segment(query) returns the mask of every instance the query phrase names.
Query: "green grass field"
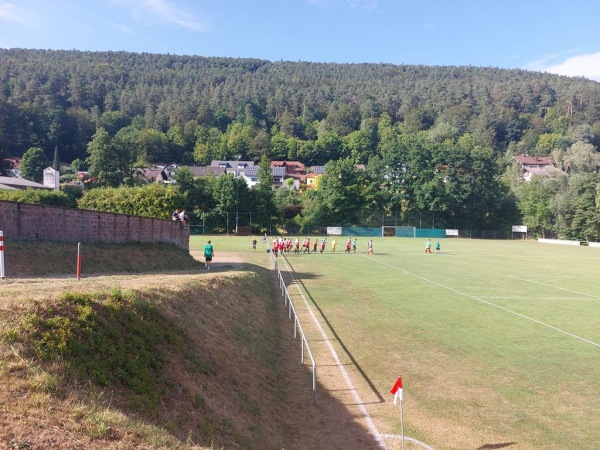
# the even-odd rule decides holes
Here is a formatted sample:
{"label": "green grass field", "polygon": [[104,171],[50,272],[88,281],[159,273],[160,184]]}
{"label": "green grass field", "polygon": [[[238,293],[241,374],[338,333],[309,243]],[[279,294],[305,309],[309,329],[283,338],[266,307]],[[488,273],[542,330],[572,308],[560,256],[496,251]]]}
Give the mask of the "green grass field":
{"label": "green grass field", "polygon": [[[600,449],[600,248],[575,247],[537,243],[533,241],[495,241],[442,239],[442,255],[425,255],[425,239],[399,238],[374,238],[375,255],[366,256],[367,238],[358,238],[358,253],[343,254],[345,238],[339,238],[336,254],[331,254],[329,244],[324,254],[290,254],[286,258],[290,267],[301,282],[306,298],[319,311],[359,372],[357,384],[366,384],[383,401],[366,406],[381,432],[399,433],[397,410],[390,406],[389,390],[398,376],[402,376],[405,390],[405,432],[435,448],[489,448]],[[213,238],[218,260],[219,250],[249,251],[251,238]],[[265,252],[259,237],[259,251]]]}

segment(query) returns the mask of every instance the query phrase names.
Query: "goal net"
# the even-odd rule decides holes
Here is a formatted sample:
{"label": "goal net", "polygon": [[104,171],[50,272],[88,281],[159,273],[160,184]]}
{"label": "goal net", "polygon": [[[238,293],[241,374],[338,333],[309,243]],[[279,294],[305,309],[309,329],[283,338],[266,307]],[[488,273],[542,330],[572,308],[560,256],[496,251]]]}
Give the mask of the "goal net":
{"label": "goal net", "polygon": [[416,237],[416,227],[410,226],[382,226],[382,237]]}

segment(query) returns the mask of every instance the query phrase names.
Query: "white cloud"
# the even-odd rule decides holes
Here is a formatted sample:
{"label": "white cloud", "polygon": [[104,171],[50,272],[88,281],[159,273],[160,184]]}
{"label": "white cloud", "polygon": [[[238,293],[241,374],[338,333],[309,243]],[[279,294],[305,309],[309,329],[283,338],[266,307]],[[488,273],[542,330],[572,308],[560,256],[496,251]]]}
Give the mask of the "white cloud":
{"label": "white cloud", "polygon": [[23,24],[28,22],[28,12],[24,9],[14,5],[13,3],[7,2],[2,2],[0,5],[0,20],[5,20],[9,21]]}
{"label": "white cloud", "polygon": [[114,3],[120,6],[130,8],[137,18],[143,18],[148,15],[150,15],[163,21],[196,31],[207,31],[209,27],[204,23],[198,20],[194,14],[176,6],[172,1],[164,0],[113,0]]}
{"label": "white cloud", "polygon": [[560,62],[555,62],[560,55],[550,55],[540,60],[531,63],[527,65],[527,69],[574,77],[579,76],[598,81],[600,81],[600,52],[595,53],[583,54],[569,57]]}

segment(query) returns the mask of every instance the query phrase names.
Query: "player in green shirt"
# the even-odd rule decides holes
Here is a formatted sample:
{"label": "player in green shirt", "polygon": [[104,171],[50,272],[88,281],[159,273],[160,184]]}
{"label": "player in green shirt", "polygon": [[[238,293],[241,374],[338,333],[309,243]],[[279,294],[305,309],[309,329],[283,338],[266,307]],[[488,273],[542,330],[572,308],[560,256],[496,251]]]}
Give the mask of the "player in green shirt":
{"label": "player in green shirt", "polygon": [[214,250],[210,239],[205,246],[204,249],[205,265],[205,269],[209,270],[210,268],[211,262],[214,255]]}

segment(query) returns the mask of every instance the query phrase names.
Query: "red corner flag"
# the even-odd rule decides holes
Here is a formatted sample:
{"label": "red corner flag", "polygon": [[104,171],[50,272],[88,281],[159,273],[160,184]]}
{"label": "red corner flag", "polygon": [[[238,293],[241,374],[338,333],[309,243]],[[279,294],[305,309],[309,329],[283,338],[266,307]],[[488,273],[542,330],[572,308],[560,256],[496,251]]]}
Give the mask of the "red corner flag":
{"label": "red corner flag", "polygon": [[402,377],[399,377],[390,391],[390,393],[394,395],[393,405],[394,404],[395,406],[398,399],[402,402],[403,400]]}

